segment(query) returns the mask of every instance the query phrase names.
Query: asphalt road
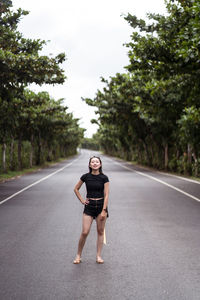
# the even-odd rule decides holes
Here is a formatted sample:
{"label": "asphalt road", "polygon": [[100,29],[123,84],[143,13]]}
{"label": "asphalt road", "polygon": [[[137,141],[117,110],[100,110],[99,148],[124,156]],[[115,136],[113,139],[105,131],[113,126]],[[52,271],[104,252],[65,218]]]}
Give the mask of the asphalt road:
{"label": "asphalt road", "polygon": [[[88,171],[88,158],[96,152],[82,150],[81,154],[66,161],[53,166],[8,182],[0,184],[0,300],[12,299],[21,300],[55,300],[103,299],[166,300],[200,300],[200,184],[169,175],[135,167],[127,163],[101,155],[104,173],[109,176],[110,182],[109,216],[106,226],[107,243],[104,247],[102,255],[105,261],[103,265],[96,264],[96,225],[94,221],[83,252],[82,262],[79,266],[72,263],[77,251],[77,245],[81,230],[81,221],[83,207],[76,197],[73,191],[74,186],[82,174]],[[81,193],[85,195],[85,188],[81,187]]]}

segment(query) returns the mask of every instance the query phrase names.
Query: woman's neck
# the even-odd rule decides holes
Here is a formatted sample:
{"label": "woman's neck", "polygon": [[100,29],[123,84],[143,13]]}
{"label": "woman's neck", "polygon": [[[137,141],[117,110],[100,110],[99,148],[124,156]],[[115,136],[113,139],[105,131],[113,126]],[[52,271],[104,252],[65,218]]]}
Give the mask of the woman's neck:
{"label": "woman's neck", "polygon": [[91,174],[92,173],[94,175],[99,175],[100,174],[99,170],[92,170]]}

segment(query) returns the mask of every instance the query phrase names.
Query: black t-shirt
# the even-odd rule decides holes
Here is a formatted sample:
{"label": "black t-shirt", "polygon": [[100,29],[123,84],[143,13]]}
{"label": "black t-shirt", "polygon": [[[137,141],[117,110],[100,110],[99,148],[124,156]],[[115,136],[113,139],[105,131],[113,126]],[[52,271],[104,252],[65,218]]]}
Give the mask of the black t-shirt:
{"label": "black t-shirt", "polygon": [[107,176],[103,174],[94,175],[90,173],[86,173],[81,176],[81,181],[85,182],[87,191],[87,193],[86,197],[89,198],[99,198],[104,197],[104,184],[107,182],[109,182],[109,180]]}

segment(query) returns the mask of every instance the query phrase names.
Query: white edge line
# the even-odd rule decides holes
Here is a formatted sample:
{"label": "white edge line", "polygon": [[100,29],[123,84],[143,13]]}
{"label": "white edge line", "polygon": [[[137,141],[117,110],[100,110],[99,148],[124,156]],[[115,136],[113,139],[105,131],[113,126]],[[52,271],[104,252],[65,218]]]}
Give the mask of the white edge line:
{"label": "white edge line", "polygon": [[[162,174],[168,176],[174,177],[190,182],[198,184],[200,184],[200,181],[198,181],[194,179],[187,178],[182,176],[177,175],[168,173],[169,172],[165,172],[154,170],[152,171],[154,172],[160,174]],[[127,162],[128,164],[132,165],[134,165],[129,162]],[[151,171],[153,170],[149,169]]]}
{"label": "white edge line", "polygon": [[132,169],[119,163],[115,161],[115,163],[120,165],[120,166],[129,170],[133,172],[135,172],[143,176],[145,176],[156,181],[169,187],[172,189],[173,189],[193,199],[199,202],[200,202],[200,199],[188,193],[181,190],[180,189],[173,186],[165,182],[154,177],[150,175],[148,175],[138,171]]}
{"label": "white edge line", "polygon": [[200,181],[195,180],[184,177],[183,177],[176,175],[172,174],[159,171],[155,171],[158,173],[169,176],[178,178],[186,181],[198,184],[200,184]]}
{"label": "white edge line", "polygon": [[66,165],[60,169],[59,169],[56,171],[46,176],[35,182],[31,184],[19,191],[8,197],[0,202],[0,205],[11,199],[21,193],[35,185],[49,178],[59,172],[63,170],[71,165],[76,161],[80,158],[78,158],[74,160],[70,163]]}

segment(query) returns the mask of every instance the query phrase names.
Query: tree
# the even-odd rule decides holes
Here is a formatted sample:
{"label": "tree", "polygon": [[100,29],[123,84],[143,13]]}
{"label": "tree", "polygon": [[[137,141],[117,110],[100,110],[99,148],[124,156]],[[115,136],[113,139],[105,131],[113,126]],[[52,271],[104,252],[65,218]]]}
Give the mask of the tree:
{"label": "tree", "polygon": [[[19,22],[22,17],[29,13],[19,8],[15,13],[11,9],[12,5],[11,1],[2,1],[0,8],[0,67],[1,71],[0,76],[0,103],[1,105],[0,142],[3,146],[3,161],[4,169],[6,169],[5,162],[5,154],[6,144],[10,141],[11,133],[12,132],[16,121],[14,118],[17,115],[12,113],[18,101],[15,104],[16,99],[20,99],[22,97],[24,89],[27,85],[33,82],[40,85],[44,83],[49,84],[63,83],[65,79],[64,71],[59,66],[65,59],[65,54],[61,53],[54,57],[43,56],[39,54],[46,42],[42,40],[25,39],[20,32],[17,31],[17,27]],[[8,118],[12,114],[13,117],[12,121]]]}
{"label": "tree", "polygon": [[[150,165],[155,165],[160,168],[168,168],[174,158],[179,159],[182,148],[187,138],[183,128],[189,127],[188,110],[190,111],[190,130],[195,128],[196,121],[195,116],[200,106],[199,97],[200,93],[199,64],[200,8],[199,1],[176,1],[170,0],[166,2],[167,15],[148,14],[149,23],[129,14],[125,18],[133,28],[130,42],[125,45],[129,48],[129,64],[126,68],[127,74],[117,74],[109,80],[102,79],[106,86],[102,91],[98,91],[93,99],[83,99],[90,105],[97,107],[98,120],[100,140],[106,152],[120,153],[125,157],[135,157],[140,161],[144,161],[144,153],[146,162]],[[187,111],[187,125],[183,123]],[[195,108],[195,113],[191,113],[191,107]],[[187,144],[191,144],[189,137]],[[178,123],[181,133],[178,128]]]}

